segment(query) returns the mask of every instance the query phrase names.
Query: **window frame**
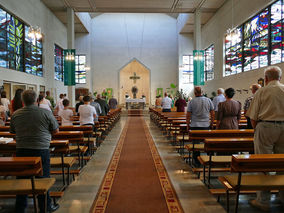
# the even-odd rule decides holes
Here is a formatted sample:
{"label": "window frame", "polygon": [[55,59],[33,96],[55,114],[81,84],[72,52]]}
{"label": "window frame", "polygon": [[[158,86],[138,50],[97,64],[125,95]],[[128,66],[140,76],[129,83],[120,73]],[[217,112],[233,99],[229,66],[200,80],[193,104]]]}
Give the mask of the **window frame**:
{"label": "window frame", "polygon": [[[214,80],[214,72],[215,60],[214,62],[215,58],[215,48],[214,44],[211,44],[211,45],[204,49],[204,81],[207,81]],[[213,52],[213,56],[211,55],[209,56],[209,55],[205,53],[209,51],[208,50],[212,49],[211,50],[213,49],[214,50],[210,52]],[[207,64],[207,61],[209,61],[213,64],[211,69],[210,70],[206,68],[210,67],[210,64]],[[212,78],[208,79],[209,73],[212,73]],[[209,60],[207,60],[207,58],[208,56],[209,58]]]}
{"label": "window frame", "polygon": [[[64,55],[63,51],[64,49],[60,46],[55,43],[54,46],[54,80],[61,81],[63,82],[64,80]],[[56,55],[57,51],[55,50],[59,49],[60,50],[62,54],[61,53],[61,57],[60,62],[62,63],[57,63],[56,57],[59,57],[59,55]],[[59,73],[61,75],[61,79],[58,79],[56,75],[56,73]],[[57,71],[57,67],[60,67],[60,70]],[[59,66],[56,66],[57,65]]]}
{"label": "window frame", "polygon": [[[9,14],[10,17],[10,21],[12,16],[15,21],[15,19],[22,23],[22,32],[23,34],[21,40],[22,40],[21,49],[20,51],[22,51],[21,54],[18,54],[9,50],[9,43],[8,41],[9,37],[8,35],[10,30],[8,24],[4,29],[0,27],[0,31],[5,31],[5,37],[1,36],[1,38],[5,39],[5,49],[3,49],[3,52],[6,52],[5,57],[2,57],[6,63],[6,66],[0,66],[1,67],[30,74],[42,77],[44,76],[43,67],[43,34],[41,39],[35,41],[36,45],[39,40],[41,44],[40,51],[41,49],[41,51],[39,63],[35,63],[41,67],[41,69],[37,68],[35,73],[27,72],[26,65],[26,59],[28,58],[25,53],[28,47],[27,47],[26,43],[28,43],[32,46],[33,45],[31,41],[29,42],[26,40],[27,36],[25,31],[26,27],[30,27],[30,25],[28,24],[20,18],[13,13],[8,10],[0,4],[0,9],[4,11],[6,14],[6,21]],[[9,55],[11,55],[11,51],[14,55],[18,55],[21,57],[19,66],[23,68],[21,69],[16,69],[18,68],[11,65],[12,61],[12,60],[9,59]],[[30,54],[30,58],[33,58],[33,54]],[[16,34],[14,36],[18,37]],[[37,45],[36,48],[38,49]],[[30,51],[31,52],[32,48]]]}
{"label": "window frame", "polygon": [[[75,83],[78,84],[86,84],[86,58],[86,54],[77,54],[75,57]],[[84,76],[85,74],[85,82],[83,83],[79,82],[80,78],[80,75],[84,75],[79,73],[82,71],[83,71],[85,72]],[[79,58],[81,57],[85,57],[85,62],[84,64],[80,64],[79,62],[80,60]],[[80,70],[79,67],[81,66],[84,65],[84,70]]]}
{"label": "window frame", "polygon": [[[227,74],[227,66],[228,64],[231,68],[232,66],[226,62],[228,62],[228,57],[229,55],[227,53],[229,48],[232,48],[234,45],[227,47],[226,42],[226,38],[227,34],[225,34],[224,47],[224,64],[225,69],[223,73],[223,77],[224,77],[244,72],[255,70],[272,65],[284,62],[284,47],[283,49],[284,35],[283,29],[284,21],[284,0],[280,0],[276,0],[252,16],[240,25],[235,28],[241,28],[241,43],[240,41],[241,47],[241,52],[242,56],[241,61],[241,72],[239,72]],[[246,38],[244,37],[245,33],[244,31],[245,27],[245,25],[251,22],[254,18],[258,16],[258,27],[256,28],[260,28],[259,20],[260,18],[260,14],[263,14],[267,9],[268,15],[267,17],[268,21],[268,25],[266,29],[259,30],[255,35],[260,35],[263,31],[267,30],[267,34],[258,37],[258,51],[256,51],[258,59],[258,67],[256,68],[251,68],[251,61],[250,64],[250,69],[246,70],[245,69],[245,54],[246,56],[245,47],[245,43],[248,39],[252,39],[254,35],[250,35],[250,36]],[[282,24],[281,25],[281,40],[277,43],[281,44],[280,46],[281,52],[280,61],[276,63],[271,63],[272,53],[273,50],[272,45],[272,27],[276,25],[278,23]],[[281,19],[276,22],[272,25],[272,12],[271,14],[272,10],[271,11],[272,6],[278,2],[279,1],[281,2]],[[267,52],[267,64],[263,66],[261,66],[261,61],[260,57],[261,55],[261,51],[263,51],[266,50]],[[261,38],[265,38],[263,37],[267,36],[267,47],[265,48],[261,48]],[[249,51],[251,51],[251,45]]]}

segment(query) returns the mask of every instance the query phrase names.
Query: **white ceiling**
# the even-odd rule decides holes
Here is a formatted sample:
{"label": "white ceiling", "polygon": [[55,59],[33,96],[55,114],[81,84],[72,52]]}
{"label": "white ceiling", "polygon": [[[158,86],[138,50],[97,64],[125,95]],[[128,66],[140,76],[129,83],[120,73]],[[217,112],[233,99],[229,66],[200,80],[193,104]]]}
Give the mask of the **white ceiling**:
{"label": "white ceiling", "polygon": [[[195,9],[200,7],[202,12],[202,24],[205,24],[216,12],[224,3],[227,0],[41,0],[62,22],[66,24],[66,8],[69,7],[73,8],[75,12],[93,12],[97,13],[116,12],[143,13],[194,13]],[[181,33],[189,33],[193,32],[193,28],[194,18],[190,16],[189,20],[183,29]],[[77,17],[75,28],[76,32],[86,32],[85,28],[79,25],[82,25],[79,19]]]}

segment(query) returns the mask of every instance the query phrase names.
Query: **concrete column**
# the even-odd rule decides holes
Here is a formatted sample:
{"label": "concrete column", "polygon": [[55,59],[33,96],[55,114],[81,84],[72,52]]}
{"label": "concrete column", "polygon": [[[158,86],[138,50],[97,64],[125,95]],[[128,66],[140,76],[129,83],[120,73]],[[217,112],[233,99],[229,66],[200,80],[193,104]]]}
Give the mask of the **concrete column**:
{"label": "concrete column", "polygon": [[[75,47],[75,36],[74,19],[74,10],[71,8],[67,8],[67,48],[70,49],[74,49]],[[70,106],[74,107],[75,105],[75,86],[68,86],[68,98],[70,102]]]}
{"label": "concrete column", "polygon": [[195,13],[194,14],[194,21],[195,19],[194,24],[194,49],[197,50],[201,50],[202,47],[201,42],[201,13],[200,9],[196,9]]}

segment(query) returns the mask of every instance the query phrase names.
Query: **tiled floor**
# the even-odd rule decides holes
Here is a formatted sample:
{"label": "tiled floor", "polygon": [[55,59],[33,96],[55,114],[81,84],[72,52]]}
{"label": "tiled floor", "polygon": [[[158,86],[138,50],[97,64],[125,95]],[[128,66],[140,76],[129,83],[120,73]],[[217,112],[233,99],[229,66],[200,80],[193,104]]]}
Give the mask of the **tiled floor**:
{"label": "tiled floor", "polygon": [[[225,212],[224,208],[226,199],[222,198],[220,204],[216,200],[216,198],[210,195],[207,189],[202,182],[198,179],[196,175],[191,173],[189,167],[182,159],[159,129],[151,122],[148,115],[144,117],[145,119],[165,166],[185,212],[192,213],[198,212],[203,213],[220,213]],[[89,210],[96,196],[112,155],[115,148],[121,132],[124,126],[127,117],[121,117],[121,119],[106,138],[93,157],[84,168],[79,177],[67,188],[63,197],[59,202],[61,208],[56,212],[61,213],[87,213]],[[250,207],[247,201],[250,197],[248,196],[241,196],[239,213],[256,213],[260,211]],[[0,213],[12,213],[13,211],[14,200],[0,200]],[[284,212],[284,208],[275,201],[272,203],[274,204],[271,212],[276,213]],[[231,204],[233,204],[233,199]]]}

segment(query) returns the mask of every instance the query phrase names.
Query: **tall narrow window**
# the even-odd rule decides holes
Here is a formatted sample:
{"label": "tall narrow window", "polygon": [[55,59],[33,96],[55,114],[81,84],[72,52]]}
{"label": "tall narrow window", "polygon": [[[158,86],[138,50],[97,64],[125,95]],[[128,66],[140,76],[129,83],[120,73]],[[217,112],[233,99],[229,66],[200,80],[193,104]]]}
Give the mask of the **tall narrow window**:
{"label": "tall narrow window", "polygon": [[86,56],[84,55],[76,55],[75,58],[75,80],[76,84],[85,84],[86,82]]}
{"label": "tall narrow window", "polygon": [[57,45],[55,43],[54,50],[54,61],[55,73],[55,77],[54,75],[55,80],[63,81],[63,56],[64,58],[63,53],[63,49]]}
{"label": "tall narrow window", "polygon": [[[43,76],[42,61],[42,39],[30,38],[26,36],[25,39],[25,71],[28,73],[40,76]],[[29,30],[29,26],[25,26],[25,35],[27,35]]]}
{"label": "tall narrow window", "polygon": [[28,73],[40,76],[43,76],[42,55],[42,40],[32,39],[29,38],[28,35],[29,26],[21,21],[15,16],[0,8],[0,66],[3,67]]}
{"label": "tall narrow window", "polygon": [[225,61],[226,66],[225,67],[225,76],[242,72],[242,31],[242,27],[238,27],[240,28],[237,28],[238,35],[239,35],[237,39],[232,41],[228,37],[228,35],[225,39],[225,52],[226,56]]}
{"label": "tall narrow window", "polygon": [[204,75],[205,81],[212,80],[214,79],[214,45],[211,45],[211,46],[205,49],[205,66]]}
{"label": "tall narrow window", "polygon": [[184,55],[182,61],[183,59],[182,74],[182,84],[189,84],[193,83],[193,56],[191,55]]}

